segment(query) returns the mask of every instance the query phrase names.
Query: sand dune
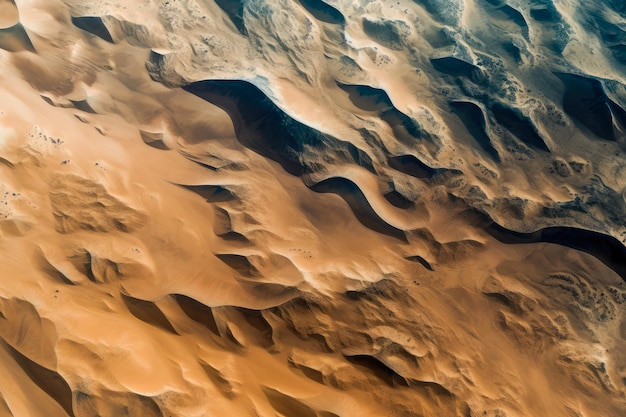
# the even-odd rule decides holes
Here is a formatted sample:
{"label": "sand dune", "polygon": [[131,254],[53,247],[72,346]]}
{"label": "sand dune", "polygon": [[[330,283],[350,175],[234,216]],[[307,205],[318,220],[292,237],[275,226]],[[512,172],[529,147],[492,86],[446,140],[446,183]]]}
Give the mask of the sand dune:
{"label": "sand dune", "polygon": [[181,0],[158,2],[47,0],[0,0],[0,416],[169,416],[344,417],[473,416],[621,416],[626,414],[626,221],[626,11],[621,1],[485,0],[364,1],[330,0]]}

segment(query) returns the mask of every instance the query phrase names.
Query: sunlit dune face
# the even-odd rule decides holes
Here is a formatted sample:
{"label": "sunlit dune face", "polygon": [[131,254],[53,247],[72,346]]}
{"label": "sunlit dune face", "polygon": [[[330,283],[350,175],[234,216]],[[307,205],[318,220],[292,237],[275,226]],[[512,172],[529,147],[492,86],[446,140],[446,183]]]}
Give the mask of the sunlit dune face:
{"label": "sunlit dune face", "polygon": [[0,0],[0,417],[429,417],[626,416],[626,13],[619,0]]}
{"label": "sunlit dune face", "polygon": [[18,10],[15,4],[12,0],[0,0],[0,29],[3,29],[11,27],[15,25],[19,22],[19,15]]}

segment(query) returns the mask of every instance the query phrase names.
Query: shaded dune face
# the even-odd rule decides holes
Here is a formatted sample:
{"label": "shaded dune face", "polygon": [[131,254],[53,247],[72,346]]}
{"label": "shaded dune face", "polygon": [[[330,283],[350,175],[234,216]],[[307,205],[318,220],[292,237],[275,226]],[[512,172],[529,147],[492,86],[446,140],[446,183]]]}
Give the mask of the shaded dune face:
{"label": "shaded dune face", "polygon": [[285,170],[294,175],[300,175],[315,168],[308,167],[302,157],[307,147],[315,148],[330,148],[340,153],[346,154],[351,162],[362,162],[372,169],[367,156],[353,145],[323,133],[293,119],[277,106],[254,85],[244,81],[215,80],[217,81],[203,81],[185,86],[186,90],[222,108],[230,115],[234,125],[238,140],[247,147],[280,163]]}
{"label": "shaded dune face", "polygon": [[231,21],[242,35],[247,35],[247,28],[245,27],[245,23],[243,19],[243,12],[245,1],[243,0],[219,0],[215,2],[226,14]]}
{"label": "shaded dune face", "polygon": [[455,101],[450,103],[451,108],[460,118],[470,134],[474,137],[479,145],[497,162],[501,161],[498,152],[493,143],[488,131],[485,116],[482,109],[475,103],[467,101]]}
{"label": "shaded dune face", "polygon": [[522,233],[507,229],[494,222],[488,216],[484,216],[483,224],[486,232],[500,241],[509,244],[518,244],[546,242],[565,246],[591,254],[611,269],[626,281],[626,247],[618,240],[611,236],[593,231],[571,227],[563,227],[555,226],[541,229],[527,233]]}
{"label": "shaded dune face", "polygon": [[22,25],[18,21],[15,25],[4,28],[0,28],[0,33],[2,36],[2,40],[0,40],[0,48],[11,52],[28,51],[35,51],[32,43]]}
{"label": "shaded dune face", "polygon": [[364,1],[324,0],[238,0],[145,2],[0,0],[0,363],[0,416],[336,417],[503,416],[618,416],[626,414],[626,141],[625,14],[621,1],[483,0]]}
{"label": "shaded dune face", "polygon": [[20,21],[19,11],[13,0],[3,0],[0,4],[0,49],[15,52],[25,50],[33,51],[33,46],[23,26]]}
{"label": "shaded dune face", "polygon": [[566,90],[563,100],[563,106],[565,111],[574,117],[587,128],[596,135],[603,139],[610,140],[617,140],[618,134],[616,134],[614,124],[616,117],[623,124],[625,120],[624,115],[626,111],[620,106],[607,97],[602,83],[598,80],[573,74],[559,73],[557,75],[564,83]]}
{"label": "shaded dune face", "polygon": [[341,12],[327,2],[320,0],[301,0],[301,4],[305,7],[308,12],[312,14],[315,18],[323,22],[334,24],[345,24],[345,18]]}
{"label": "shaded dune face", "polygon": [[77,27],[102,39],[108,42],[113,43],[113,39],[102,18],[98,16],[82,16],[78,17],[72,17],[72,23]]}

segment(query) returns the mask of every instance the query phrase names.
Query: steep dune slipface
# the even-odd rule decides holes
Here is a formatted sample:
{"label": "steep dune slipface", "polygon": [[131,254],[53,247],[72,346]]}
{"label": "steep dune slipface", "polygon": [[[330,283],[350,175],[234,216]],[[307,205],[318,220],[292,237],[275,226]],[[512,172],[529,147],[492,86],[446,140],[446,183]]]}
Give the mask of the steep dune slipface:
{"label": "steep dune slipface", "polygon": [[620,2],[476,0],[452,1],[237,0],[148,2],[0,0],[0,416],[260,416],[264,417],[431,416],[618,416],[626,414],[626,315],[626,84],[623,51],[626,18]]}

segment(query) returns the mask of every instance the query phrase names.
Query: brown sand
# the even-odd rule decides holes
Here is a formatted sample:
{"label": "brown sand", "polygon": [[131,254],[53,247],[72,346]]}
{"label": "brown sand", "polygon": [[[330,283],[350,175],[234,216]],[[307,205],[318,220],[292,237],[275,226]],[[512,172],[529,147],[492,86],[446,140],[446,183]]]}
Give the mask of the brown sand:
{"label": "brown sand", "polygon": [[[0,416],[177,416],[342,417],[353,416],[620,416],[626,413],[625,303],[626,127],[626,72],[619,45],[626,45],[626,18],[617,1],[593,5],[580,2],[469,0],[411,2],[316,0],[120,2],[59,0],[0,1]],[[587,17],[601,30],[595,35],[584,30]]]}

